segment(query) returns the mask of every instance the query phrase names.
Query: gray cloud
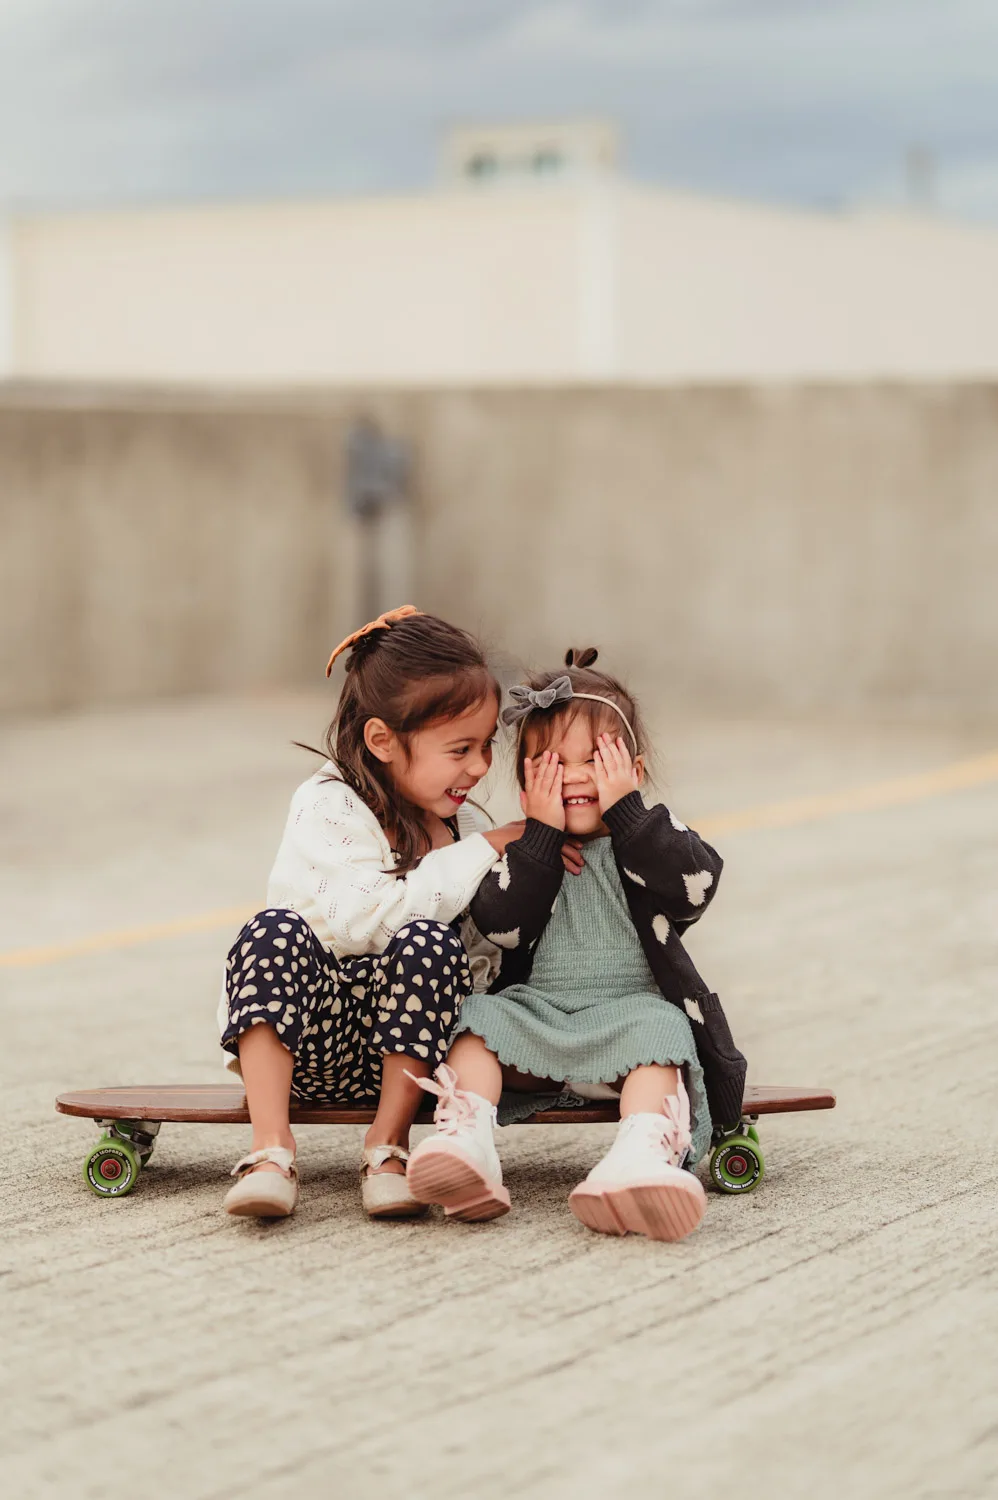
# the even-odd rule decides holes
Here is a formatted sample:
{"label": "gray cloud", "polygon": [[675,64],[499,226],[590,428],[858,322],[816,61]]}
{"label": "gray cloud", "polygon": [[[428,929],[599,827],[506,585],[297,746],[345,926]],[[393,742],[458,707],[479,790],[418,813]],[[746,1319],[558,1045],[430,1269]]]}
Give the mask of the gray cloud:
{"label": "gray cloud", "polygon": [[410,189],[431,179],[439,132],[452,119],[595,113],[616,117],[624,128],[629,168],[638,175],[700,190],[822,204],[896,198],[904,150],[917,141],[936,153],[943,206],[998,218],[998,9],[991,0],[643,0],[264,0],[173,0],[155,7],[138,0],[0,0],[0,200],[73,203]]}

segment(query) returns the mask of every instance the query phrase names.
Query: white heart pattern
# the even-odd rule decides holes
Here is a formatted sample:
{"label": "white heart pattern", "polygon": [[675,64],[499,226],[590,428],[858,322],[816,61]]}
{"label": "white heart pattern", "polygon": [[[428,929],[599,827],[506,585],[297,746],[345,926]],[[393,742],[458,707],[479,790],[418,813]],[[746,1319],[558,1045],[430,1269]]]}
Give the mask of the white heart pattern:
{"label": "white heart pattern", "polygon": [[661,944],[665,944],[669,938],[670,927],[668,922],[664,915],[658,914],[652,919],[652,927],[654,934]]}
{"label": "white heart pattern", "polygon": [[688,899],[691,905],[696,907],[704,904],[706,890],[713,884],[714,877],[711,871],[704,870],[692,875],[683,875]]}
{"label": "white heart pattern", "polygon": [[517,927],[508,932],[492,933],[487,934],[488,941],[500,948],[509,950],[517,948],[520,942],[520,928]]}

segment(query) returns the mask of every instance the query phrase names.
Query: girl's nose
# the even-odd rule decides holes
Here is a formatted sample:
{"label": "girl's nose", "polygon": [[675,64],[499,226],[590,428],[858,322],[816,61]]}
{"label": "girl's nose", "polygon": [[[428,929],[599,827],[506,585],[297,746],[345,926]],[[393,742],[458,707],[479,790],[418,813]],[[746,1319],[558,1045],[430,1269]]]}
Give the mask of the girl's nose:
{"label": "girl's nose", "polygon": [[490,768],[490,762],[483,753],[479,752],[470,758],[469,771],[476,779],[480,779],[485,776]]}

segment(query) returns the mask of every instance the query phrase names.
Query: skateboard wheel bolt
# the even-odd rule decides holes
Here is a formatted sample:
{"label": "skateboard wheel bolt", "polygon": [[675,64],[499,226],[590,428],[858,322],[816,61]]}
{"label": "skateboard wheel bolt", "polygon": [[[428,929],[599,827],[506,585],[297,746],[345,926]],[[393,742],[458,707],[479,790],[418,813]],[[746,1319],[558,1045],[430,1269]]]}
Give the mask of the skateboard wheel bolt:
{"label": "skateboard wheel bolt", "polygon": [[104,1158],[99,1167],[99,1172],[102,1177],[106,1179],[114,1179],[120,1176],[123,1170],[120,1162],[113,1158]]}

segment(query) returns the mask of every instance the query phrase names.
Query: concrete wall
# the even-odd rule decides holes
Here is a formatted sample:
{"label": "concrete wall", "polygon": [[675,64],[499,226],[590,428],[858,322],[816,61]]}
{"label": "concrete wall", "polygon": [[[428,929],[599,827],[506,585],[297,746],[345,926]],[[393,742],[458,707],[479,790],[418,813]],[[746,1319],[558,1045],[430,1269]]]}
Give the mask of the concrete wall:
{"label": "concrete wall", "polygon": [[526,382],[966,378],[998,376],[998,232],[920,216],[804,213],[664,192],[607,178],[586,184],[439,193],[400,198],[42,215],[15,219],[12,226],[13,370],[21,378],[206,383],[263,388],[283,383],[411,385]]}
{"label": "concrete wall", "polygon": [[426,403],[422,447],[426,511],[421,600],[469,620],[479,619],[515,652],[554,665],[567,644],[598,644],[607,667],[628,671],[677,703],[778,712],[998,715],[998,386],[637,389],[451,396]]}
{"label": "concrete wall", "polygon": [[339,538],[338,481],[341,436],[332,422],[308,421],[291,412],[204,410],[129,410],[125,405],[45,407],[9,402],[0,403],[0,700],[4,709],[37,709],[303,680],[322,672],[326,642],[350,620],[350,537]]}
{"label": "concrete wall", "polygon": [[0,214],[0,380],[11,378],[14,372],[14,339],[13,320],[14,316],[13,295],[13,250],[11,229],[7,220]]}
{"label": "concrete wall", "polygon": [[481,630],[517,657],[555,664],[567,643],[600,645],[605,663],[680,705],[778,713],[998,716],[998,386],[899,386],[395,392],[222,400],[10,393],[0,404],[0,642],[4,707],[12,709],[320,679],[329,643],[358,621],[358,539],[341,510],[341,450],[348,421],[363,411],[412,441],[417,464],[410,572],[413,601]]}

